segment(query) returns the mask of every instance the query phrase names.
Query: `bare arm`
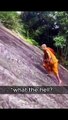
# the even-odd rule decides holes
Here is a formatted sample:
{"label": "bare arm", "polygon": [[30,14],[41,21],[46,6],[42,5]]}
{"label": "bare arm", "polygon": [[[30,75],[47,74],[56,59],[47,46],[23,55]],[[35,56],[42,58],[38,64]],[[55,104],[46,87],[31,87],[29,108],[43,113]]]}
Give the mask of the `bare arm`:
{"label": "bare arm", "polygon": [[52,59],[50,54],[47,50],[47,53],[50,61]]}
{"label": "bare arm", "polygon": [[52,58],[48,50],[46,50],[46,55],[44,51],[43,62],[49,62],[53,59]]}

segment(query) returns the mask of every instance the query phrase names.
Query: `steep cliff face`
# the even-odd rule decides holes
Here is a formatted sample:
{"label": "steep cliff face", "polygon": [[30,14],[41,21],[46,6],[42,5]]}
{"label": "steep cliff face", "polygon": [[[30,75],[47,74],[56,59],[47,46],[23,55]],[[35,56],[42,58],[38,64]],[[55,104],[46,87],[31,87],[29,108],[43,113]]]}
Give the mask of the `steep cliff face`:
{"label": "steep cliff face", "polygon": [[[42,63],[43,53],[40,49],[35,46],[30,45],[19,38],[15,35],[13,35],[13,33],[7,29],[3,27],[0,27],[0,86],[36,86],[54,86],[58,85],[58,82],[54,76],[52,78],[48,76],[47,77],[47,73],[42,66]],[[11,94],[13,95],[7,94],[0,94],[0,108],[65,108],[63,107],[67,108],[68,106],[68,95],[64,94],[56,94],[58,95],[52,94]],[[60,66],[59,71],[60,69],[60,75],[63,79],[66,84],[68,84],[67,77],[68,75],[68,71],[67,71],[63,68]]]}

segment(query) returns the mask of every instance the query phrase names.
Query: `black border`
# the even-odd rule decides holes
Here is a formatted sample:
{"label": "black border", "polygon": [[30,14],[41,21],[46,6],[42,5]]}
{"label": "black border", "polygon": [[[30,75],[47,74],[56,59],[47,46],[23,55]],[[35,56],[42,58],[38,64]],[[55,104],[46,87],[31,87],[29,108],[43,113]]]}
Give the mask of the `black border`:
{"label": "black border", "polygon": [[65,120],[68,116],[67,117],[68,112],[67,109],[11,109],[13,110],[9,109],[4,109],[6,110],[2,109],[4,110],[0,110],[0,119],[2,117],[3,120],[4,116],[6,120],[7,118],[10,119],[16,119],[14,120],[18,119],[21,120],[19,119],[24,119],[25,120],[25,119],[29,120],[27,119],[31,120],[29,119],[34,120],[32,119],[36,120],[35,119],[39,120],[39,119],[43,120],[48,119],[46,120],[51,119],[49,120],[53,119],[51,120],[55,119],[53,120],[57,119],[61,120],[60,119],[62,120],[63,118]]}
{"label": "black border", "polygon": [[47,11],[45,10],[54,11],[61,11],[68,10],[68,0],[1,0],[0,3],[0,11]]}

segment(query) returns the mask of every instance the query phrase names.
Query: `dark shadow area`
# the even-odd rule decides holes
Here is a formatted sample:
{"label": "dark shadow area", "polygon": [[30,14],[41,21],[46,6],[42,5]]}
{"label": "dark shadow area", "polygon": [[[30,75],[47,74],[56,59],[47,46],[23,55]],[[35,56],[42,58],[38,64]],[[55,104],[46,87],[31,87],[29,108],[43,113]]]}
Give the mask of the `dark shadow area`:
{"label": "dark shadow area", "polygon": [[43,67],[37,64],[34,64],[34,66],[40,70],[42,72],[46,74],[47,74],[49,73],[45,70],[43,69],[45,68],[41,68]]}

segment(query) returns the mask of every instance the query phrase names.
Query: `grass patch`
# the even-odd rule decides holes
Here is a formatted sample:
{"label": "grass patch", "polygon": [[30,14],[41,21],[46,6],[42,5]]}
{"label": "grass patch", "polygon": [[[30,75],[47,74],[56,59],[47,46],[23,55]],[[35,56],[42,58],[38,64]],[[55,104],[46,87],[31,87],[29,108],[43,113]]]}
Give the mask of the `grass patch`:
{"label": "grass patch", "polygon": [[37,42],[34,40],[30,38],[26,38],[25,41],[33,45],[38,46],[39,46]]}
{"label": "grass patch", "polygon": [[18,32],[18,34],[17,32],[18,36],[28,43],[32,45],[38,46],[39,48],[39,45],[34,39],[25,37],[25,36]]}

